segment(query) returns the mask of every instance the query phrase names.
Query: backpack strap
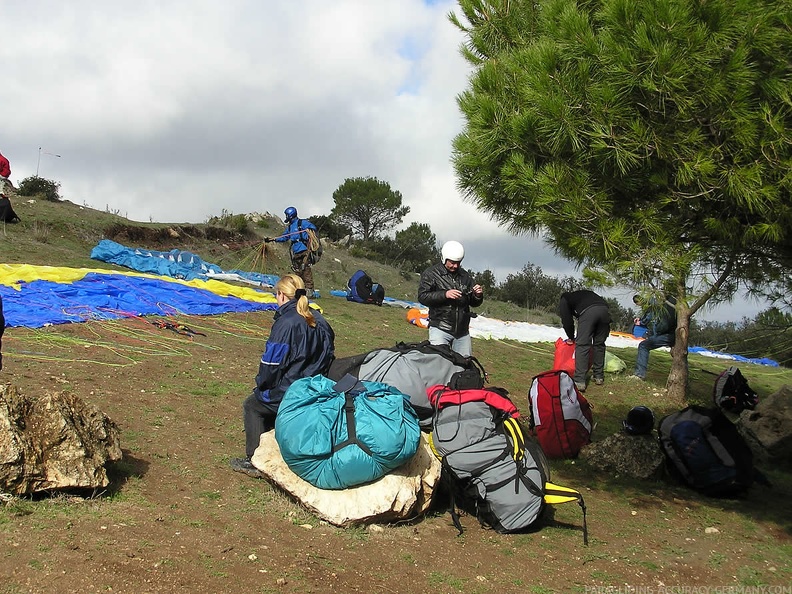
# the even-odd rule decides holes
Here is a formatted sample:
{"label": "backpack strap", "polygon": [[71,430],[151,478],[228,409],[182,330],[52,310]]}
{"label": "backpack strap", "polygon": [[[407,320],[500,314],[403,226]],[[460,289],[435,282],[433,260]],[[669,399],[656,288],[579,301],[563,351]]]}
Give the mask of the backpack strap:
{"label": "backpack strap", "polygon": [[515,461],[519,461],[524,457],[525,451],[525,436],[519,422],[513,417],[507,417],[503,422],[503,428],[504,432],[507,436],[508,441],[512,444],[512,456]]}
{"label": "backpack strap", "polygon": [[573,501],[577,501],[582,510],[583,518],[583,531],[584,545],[588,546],[587,515],[587,509],[582,495],[579,491],[548,482],[545,482],[545,494],[544,499],[546,503],[554,505]]}
{"label": "backpack strap", "polygon": [[453,523],[458,532],[457,536],[461,536],[464,531],[457,511],[456,498],[456,490],[457,486],[453,474],[444,457],[441,457],[441,482],[445,483],[447,490],[450,494],[448,511],[451,517]]}
{"label": "backpack strap", "polygon": [[356,378],[349,373],[335,384],[333,389],[337,392],[344,392],[345,402],[343,408],[345,414],[347,425],[347,439],[340,443],[333,445],[332,452],[334,453],[350,445],[356,445],[368,455],[374,458],[374,455],[366,445],[358,440],[356,430],[355,407],[354,400],[357,395],[365,390],[365,386]]}

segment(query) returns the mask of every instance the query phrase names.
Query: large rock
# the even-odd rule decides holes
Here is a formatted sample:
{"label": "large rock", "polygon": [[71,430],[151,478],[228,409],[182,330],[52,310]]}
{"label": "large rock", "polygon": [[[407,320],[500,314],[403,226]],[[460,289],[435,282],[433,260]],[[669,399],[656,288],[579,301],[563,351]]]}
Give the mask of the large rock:
{"label": "large rock", "polygon": [[611,473],[641,479],[659,478],[663,475],[664,457],[656,437],[652,435],[629,435],[625,433],[618,433],[610,436],[601,441],[585,446],[580,453],[580,458],[585,460],[593,467]]}
{"label": "large rock", "polygon": [[746,410],[741,413],[736,424],[738,429],[752,450],[757,461],[762,462],[789,464],[792,460],[792,387],[784,385],[780,390],[766,398],[761,399],[754,410]]}
{"label": "large rock", "polygon": [[440,476],[440,461],[433,455],[423,432],[417,452],[409,462],[374,482],[342,490],[325,490],[315,487],[292,472],[283,460],[273,430],[261,435],[260,444],[252,458],[253,463],[265,477],[285,491],[320,518],[336,526],[346,526],[358,524],[383,523],[413,518],[421,515],[428,509]]}
{"label": "large rock", "polygon": [[1,385],[0,390],[0,491],[17,495],[64,490],[102,488],[107,486],[109,482],[104,466],[106,462],[122,459],[119,432],[114,423],[98,409],[85,403],[77,396],[65,393],[47,393],[36,396],[23,395],[13,385]]}

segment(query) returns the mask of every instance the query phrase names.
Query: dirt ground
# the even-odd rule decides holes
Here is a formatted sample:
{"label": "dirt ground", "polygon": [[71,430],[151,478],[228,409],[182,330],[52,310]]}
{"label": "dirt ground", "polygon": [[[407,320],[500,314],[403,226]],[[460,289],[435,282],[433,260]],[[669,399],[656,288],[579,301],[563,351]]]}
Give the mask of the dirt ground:
{"label": "dirt ground", "polygon": [[[776,491],[786,504],[767,506],[767,491],[756,489],[743,501],[708,501],[687,490],[658,483],[637,484],[583,472],[572,461],[554,465],[554,479],[582,490],[588,505],[590,545],[583,546],[580,509],[574,503],[557,508],[553,525],[531,534],[501,535],[480,527],[473,517],[462,517],[465,533],[460,537],[442,509],[416,521],[378,530],[335,527],[322,523],[264,482],[229,470],[228,459],[243,454],[242,401],[249,392],[272,317],[272,312],[180,319],[206,336],[189,337],[159,328],[141,318],[9,331],[3,341],[5,364],[0,379],[31,395],[47,391],[71,391],[103,410],[120,427],[124,460],[111,468],[112,485],[106,492],[90,497],[63,496],[5,500],[0,515],[0,593],[43,592],[387,592],[639,592],[685,591],[672,588],[782,586],[791,592],[790,492]],[[339,336],[338,350],[342,357],[367,350],[367,341],[391,341],[397,326],[401,340],[422,340],[423,332],[403,323],[403,312],[371,307],[371,338],[345,337],[344,330],[360,312],[342,300],[325,299],[326,313]],[[511,361],[512,371],[529,377],[541,369],[525,369],[509,343],[476,340],[478,358]],[[593,402],[607,394],[589,390]]]}

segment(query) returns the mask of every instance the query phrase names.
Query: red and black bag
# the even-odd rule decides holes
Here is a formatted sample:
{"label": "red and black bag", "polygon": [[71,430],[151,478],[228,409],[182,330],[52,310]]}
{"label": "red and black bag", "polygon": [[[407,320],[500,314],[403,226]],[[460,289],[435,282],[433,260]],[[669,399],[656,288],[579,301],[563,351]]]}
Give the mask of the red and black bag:
{"label": "red and black bag", "polygon": [[577,456],[581,448],[591,442],[591,434],[594,426],[591,406],[575,385],[571,376],[563,370],[554,370],[541,373],[534,377],[528,395],[528,401],[531,412],[530,419],[530,427],[548,458],[573,458]]}
{"label": "red and black bag", "polygon": [[757,394],[750,386],[738,367],[734,366],[730,367],[718,375],[713,388],[713,401],[716,406],[726,411],[737,414],[746,409],[754,410],[758,403],[759,399]]}

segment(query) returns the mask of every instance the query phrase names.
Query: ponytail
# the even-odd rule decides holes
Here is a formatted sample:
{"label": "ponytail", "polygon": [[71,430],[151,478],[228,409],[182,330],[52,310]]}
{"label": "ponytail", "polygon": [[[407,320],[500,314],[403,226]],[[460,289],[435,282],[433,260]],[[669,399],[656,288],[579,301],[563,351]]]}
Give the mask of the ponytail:
{"label": "ponytail", "polygon": [[287,298],[296,300],[296,310],[298,314],[302,316],[310,327],[316,327],[316,320],[311,311],[306,291],[303,280],[295,274],[290,273],[280,278],[275,286],[275,290],[284,294]]}

